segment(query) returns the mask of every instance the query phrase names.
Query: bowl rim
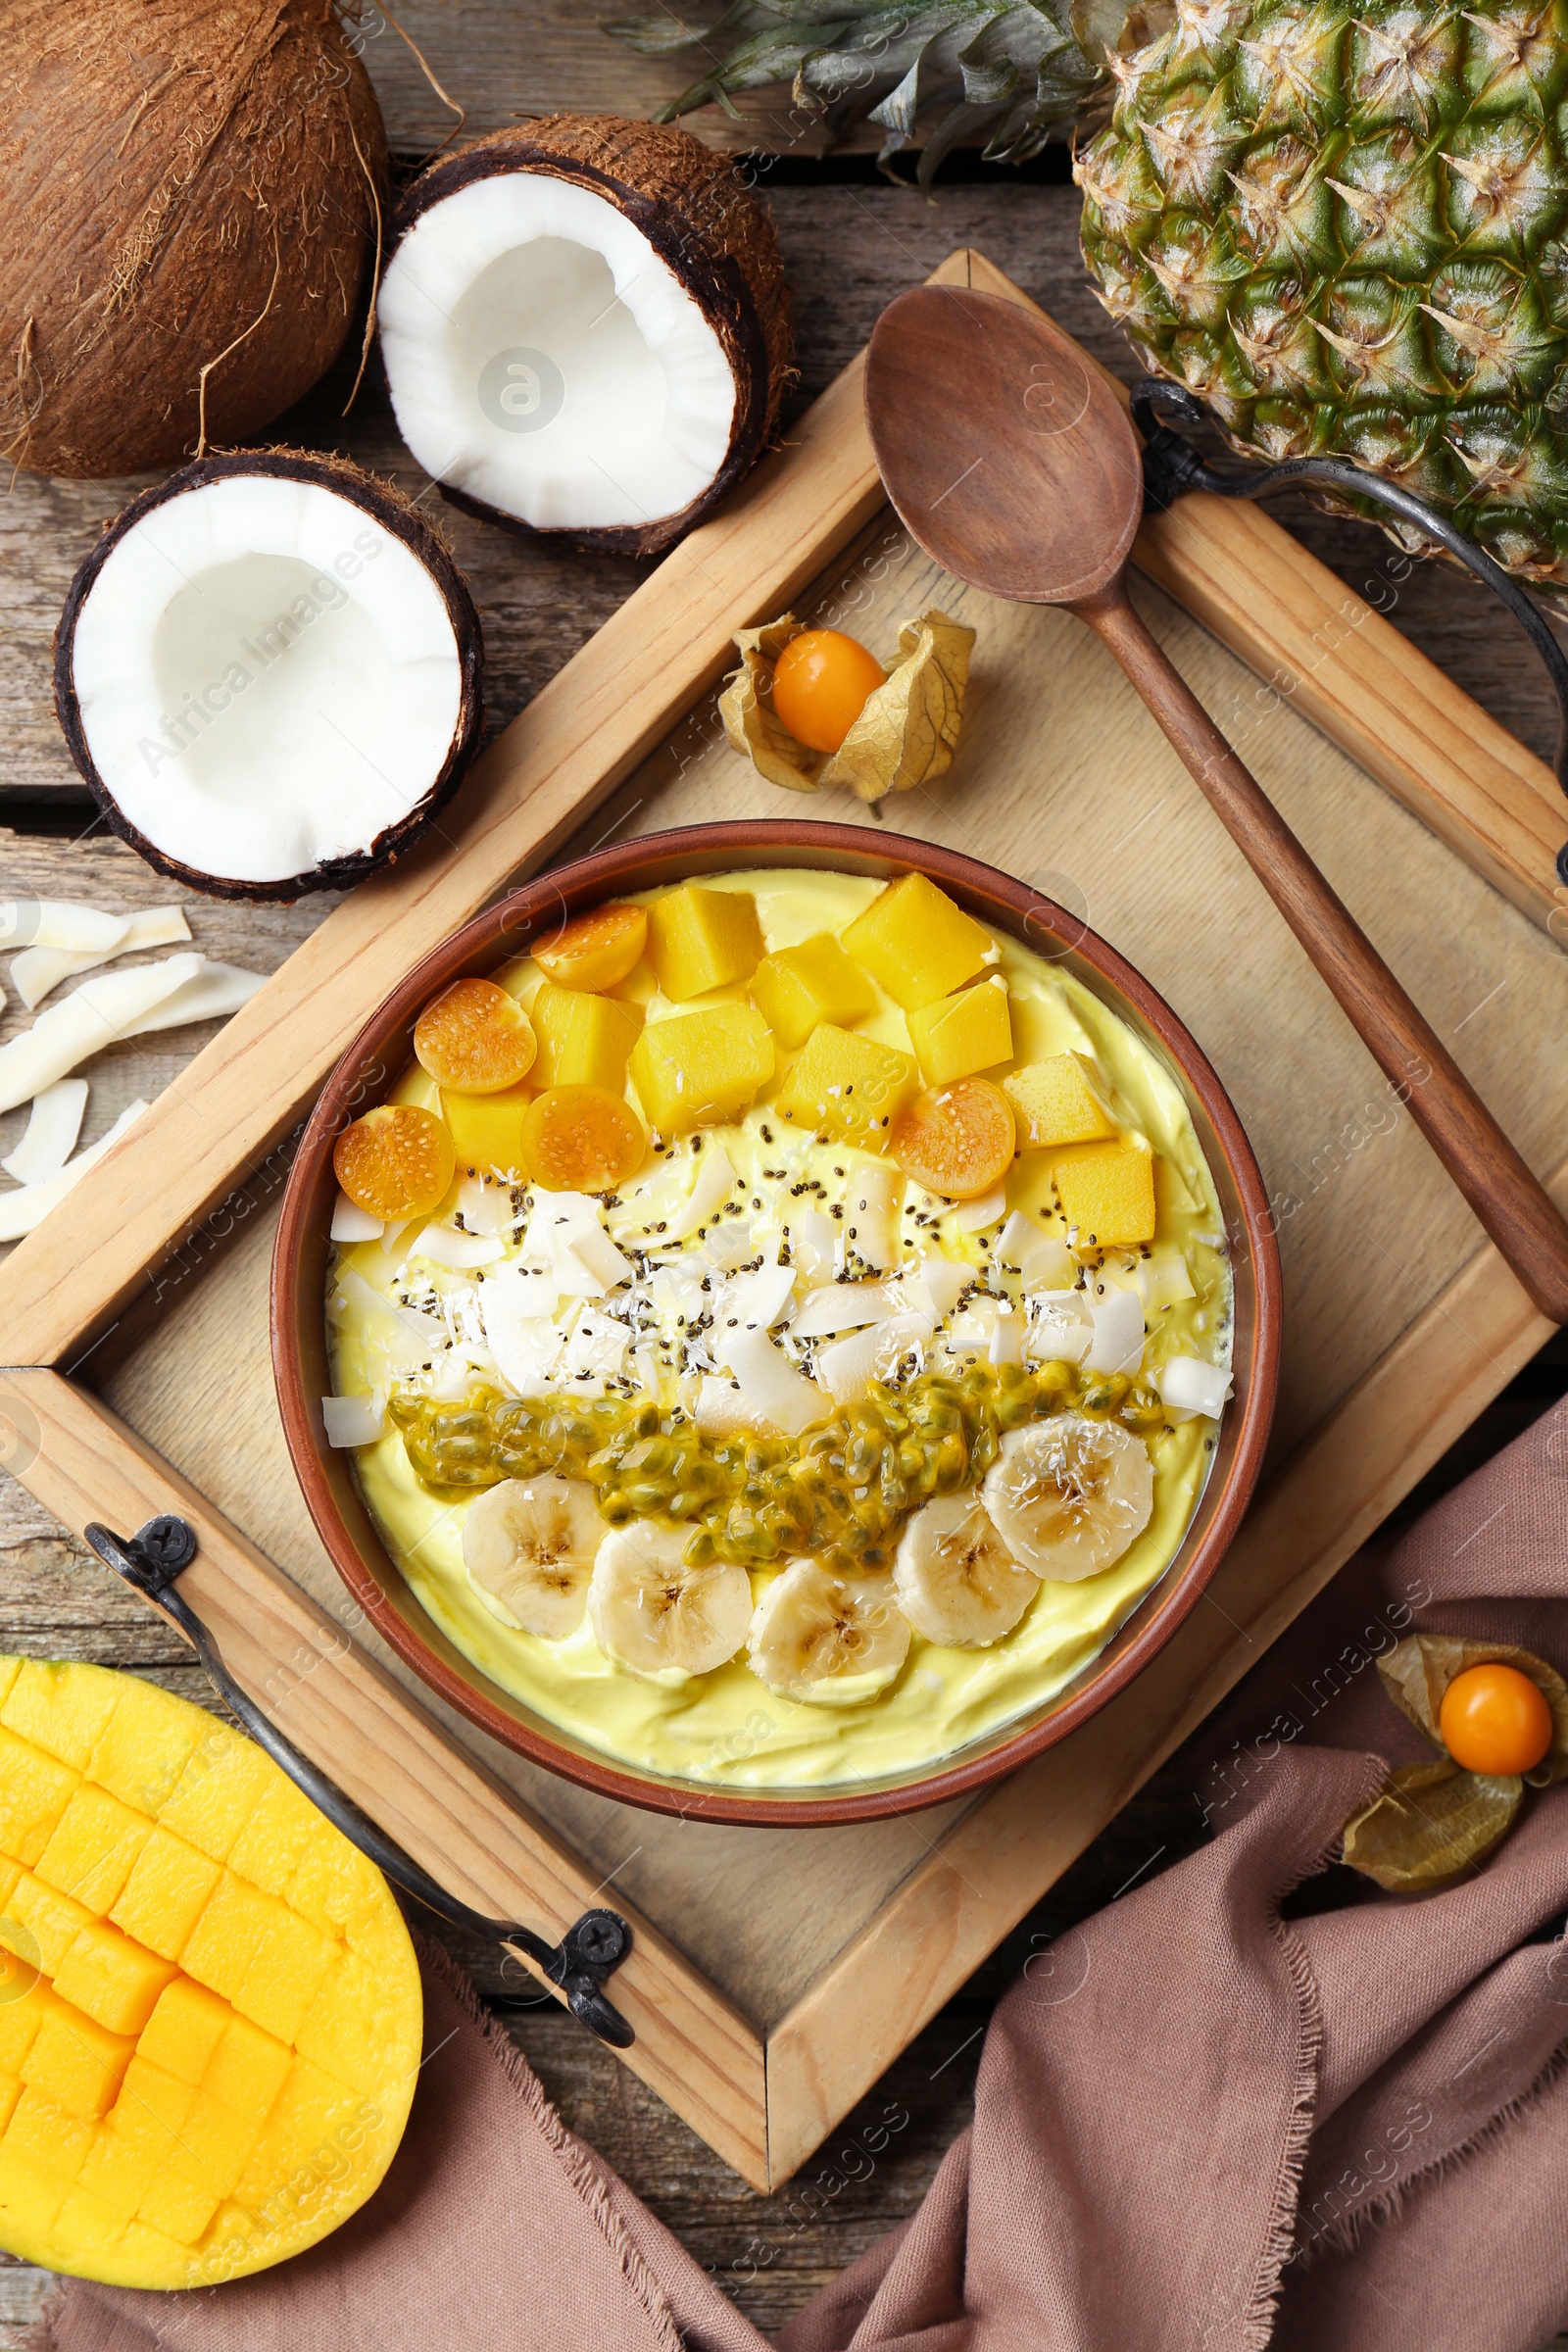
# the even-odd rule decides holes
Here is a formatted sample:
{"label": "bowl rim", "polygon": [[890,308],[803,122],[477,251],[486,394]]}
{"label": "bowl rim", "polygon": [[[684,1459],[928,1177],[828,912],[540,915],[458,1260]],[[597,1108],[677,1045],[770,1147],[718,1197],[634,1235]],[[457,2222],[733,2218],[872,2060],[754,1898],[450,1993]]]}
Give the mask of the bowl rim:
{"label": "bowl rim", "polygon": [[[514,1753],[604,1797],[665,1814],[755,1827],[808,1827],[882,1819],[970,1797],[1068,1737],[1134,1682],[1194,1609],[1239,1529],[1262,1469],[1279,1383],[1283,1298],[1276,1224],[1259,1165],[1224,1086],[1195,1038],[1156,990],[1086,923],[1031,886],[966,855],[904,835],[817,819],[752,819],[701,824],[637,836],[537,876],[500,898],[418,961],[361,1028],[325,1082],[302,1136],[287,1180],[270,1271],[270,1323],[274,1379],[287,1450],[313,1523],[352,1600],[426,1688]],[[926,1770],[899,1779],[767,1789],[664,1778],[620,1762],[551,1725],[491,1682],[435,1624],[381,1544],[346,1458],[326,1446],[319,1400],[324,1386],[326,1224],[337,1190],[330,1155],[336,1133],[394,1082],[408,1061],[413,1021],[433,993],[456,977],[494,970],[566,916],[611,896],[690,876],[796,863],[888,879],[917,869],[986,920],[1074,972],[1158,1053],[1219,1151],[1216,1183],[1234,1192],[1241,1225],[1228,1233],[1232,1266],[1250,1270],[1251,1369],[1221,1423],[1221,1445],[1190,1528],[1173,1560],[1068,1689]],[[1198,1519],[1206,1521],[1184,1560]]]}

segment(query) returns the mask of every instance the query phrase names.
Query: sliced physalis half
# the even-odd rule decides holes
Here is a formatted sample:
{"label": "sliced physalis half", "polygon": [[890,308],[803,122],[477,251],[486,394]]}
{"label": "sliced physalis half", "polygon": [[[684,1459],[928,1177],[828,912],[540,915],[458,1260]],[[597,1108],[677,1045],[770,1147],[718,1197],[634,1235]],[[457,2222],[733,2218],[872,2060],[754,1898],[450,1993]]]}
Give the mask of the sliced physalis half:
{"label": "sliced physalis half", "polygon": [[421,1011],[414,1031],[416,1059],[439,1087],[475,1095],[499,1092],[516,1086],[532,1070],[538,1045],[529,1015],[513,996],[490,980],[470,976],[451,983]]}
{"label": "sliced physalis half", "polygon": [[378,1105],[342,1131],[334,1144],[333,1164],[339,1185],[349,1200],[368,1214],[388,1221],[431,1214],[440,1203],[452,1183],[456,1162],[454,1140],[446,1125],[427,1109],[408,1102]]}
{"label": "sliced physalis half", "polygon": [[1514,1824],[1528,1787],[1541,1788],[1568,1775],[1568,1686],[1551,1666],[1519,1646],[1418,1634],[1379,1660],[1379,1673],[1392,1699],[1439,1751],[1434,1762],[1396,1768],[1378,1795],[1346,1825],[1344,1861],[1390,1891],[1424,1892],[1445,1886],[1491,1855]]}
{"label": "sliced physalis half", "polygon": [[727,682],[718,707],[728,741],[769,783],[802,792],[843,786],[867,802],[937,779],[951,766],[956,752],[975,632],[935,609],[900,627],[897,657],[886,672],[866,648],[837,630],[804,629],[792,614],[734,636],[742,665]]}

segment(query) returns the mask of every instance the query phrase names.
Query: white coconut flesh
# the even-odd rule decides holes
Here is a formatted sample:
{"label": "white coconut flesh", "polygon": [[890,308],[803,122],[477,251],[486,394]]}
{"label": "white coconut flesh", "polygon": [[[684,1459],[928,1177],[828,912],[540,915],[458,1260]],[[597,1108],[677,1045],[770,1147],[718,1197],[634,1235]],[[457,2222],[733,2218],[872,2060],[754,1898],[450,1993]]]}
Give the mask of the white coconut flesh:
{"label": "white coconut flesh", "polygon": [[98,777],[127,820],[159,851],[184,867],[240,882],[275,883],[367,849],[428,794],[443,769],[459,728],[464,675],[456,627],[441,591],[416,553],[361,506],[318,484],[263,473],[220,478],[165,502],[123,531],[78,610],[71,667],[85,745]]}
{"label": "white coconut flesh", "polygon": [[399,429],[416,460],[443,484],[542,530],[636,527],[679,514],[708,489],[728,456],[738,393],[730,362],[698,303],[637,227],[603,197],[547,174],[517,172],[487,176],[429,206],[400,241],[378,295],[379,334]]}

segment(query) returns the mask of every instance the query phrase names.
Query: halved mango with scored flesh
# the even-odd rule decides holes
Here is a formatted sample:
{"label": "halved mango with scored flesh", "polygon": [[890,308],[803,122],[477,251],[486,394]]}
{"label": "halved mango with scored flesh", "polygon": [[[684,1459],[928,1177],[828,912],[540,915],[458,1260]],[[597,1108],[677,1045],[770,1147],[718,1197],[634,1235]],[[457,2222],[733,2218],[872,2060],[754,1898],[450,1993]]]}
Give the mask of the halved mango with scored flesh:
{"label": "halved mango with scored flesh", "polygon": [[5,1961],[0,1980],[0,2245],[24,2261],[109,2282],[157,2289],[204,2285],[267,2267],[313,2244],[354,2212],[379,2183],[399,2142],[418,2071],[421,2026],[419,1972],[386,1883],[248,1741],[194,1707],[131,1677],[96,1667],[0,1659],[0,1838]]}

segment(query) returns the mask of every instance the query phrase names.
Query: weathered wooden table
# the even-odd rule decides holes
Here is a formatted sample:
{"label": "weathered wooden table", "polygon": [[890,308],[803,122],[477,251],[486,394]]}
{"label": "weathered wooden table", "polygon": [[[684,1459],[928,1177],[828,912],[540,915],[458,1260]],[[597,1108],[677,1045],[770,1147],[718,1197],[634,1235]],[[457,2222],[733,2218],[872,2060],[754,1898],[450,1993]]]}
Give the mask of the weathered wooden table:
{"label": "weathered wooden table", "polygon": [[[808,2171],[774,2199],[755,2195],[643,2085],[547,2000],[516,2014],[514,2032],[569,2124],[602,2151],[764,2329],[777,2328],[820,2283],[914,2207],[968,2114],[979,2043],[992,2003],[1029,1950],[1195,1848],[1204,1835],[1191,1774],[1179,1754],[1104,1833],[826,2144]],[[880,308],[960,243],[976,243],[1120,374],[1134,373],[1128,351],[1087,291],[1076,249],[1077,199],[1059,163],[1020,177],[960,166],[933,205],[880,182],[860,156],[811,164],[808,138],[760,177],[774,212],[797,303],[801,374],[796,413],[862,345]],[[151,906],[172,895],[93,821],[53,721],[50,635],[70,577],[106,517],[140,484],[54,484],[20,475],[0,510],[0,575],[7,624],[0,643],[0,891]],[[445,85],[470,106],[470,129],[556,105],[648,111],[685,77],[679,63],[647,68],[571,24],[568,0],[541,0],[524,12],[492,0],[451,0],[441,8],[404,10]],[[209,1695],[183,1645],[0,1473],[0,1646],[134,1668],[198,1700]],[[611,612],[643,575],[635,561],[544,553],[443,508],[440,517],[477,599],[485,631],[490,730],[506,722]],[[1459,578],[1423,566],[1404,584],[1395,618],[1425,651],[1534,750],[1550,755],[1556,710],[1533,652],[1495,608]],[[418,494],[428,486],[398,441],[384,398],[369,386],[344,422],[346,380],[331,379],[280,427],[279,439],[344,450]],[[221,958],[271,971],[331,904],[318,899],[292,910],[192,906],[195,944]],[[1461,1475],[1568,1389],[1568,1340],[1553,1343],[1488,1412],[1409,1506]],[[128,1098],[165,1086],[210,1033],[195,1029],[118,1049],[95,1064],[88,1141]],[[368,50],[399,152],[444,132],[447,118],[385,28]],[[1364,529],[1291,508],[1287,519],[1351,586],[1363,586],[1382,544]],[[42,2275],[0,2268],[0,2352],[44,2344]],[[13,1146],[22,1114],[0,1118],[0,1150]],[[485,1962],[452,1938],[486,1989]],[[15,1005],[0,1020],[0,1040],[19,1024]]]}

